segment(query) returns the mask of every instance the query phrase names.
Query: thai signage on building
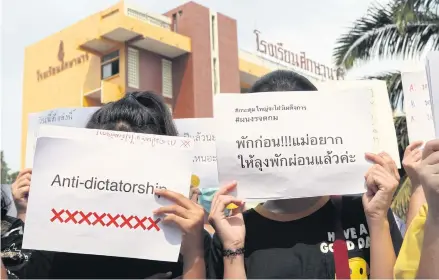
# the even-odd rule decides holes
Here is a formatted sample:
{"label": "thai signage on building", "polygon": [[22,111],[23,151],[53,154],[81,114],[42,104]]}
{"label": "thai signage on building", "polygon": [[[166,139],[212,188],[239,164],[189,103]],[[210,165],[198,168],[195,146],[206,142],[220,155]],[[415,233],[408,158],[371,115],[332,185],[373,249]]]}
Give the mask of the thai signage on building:
{"label": "thai signage on building", "polygon": [[50,66],[46,69],[42,70],[37,70],[37,80],[40,81],[44,80],[48,78],[56,75],[63,71],[74,67],[83,63],[84,63],[89,60],[89,56],[88,53],[86,53],[68,60],[65,60],[64,44],[63,41],[60,41],[58,52],[58,58],[59,64],[55,66]]}
{"label": "thai signage on building", "polygon": [[284,48],[282,43],[271,43],[266,41],[261,38],[261,33],[258,29],[253,31],[256,36],[257,51],[262,54],[272,57],[287,64],[297,67],[326,79],[339,80],[344,78],[344,73],[342,69],[335,69],[323,64],[321,64],[306,57],[306,52],[301,52],[298,54]]}

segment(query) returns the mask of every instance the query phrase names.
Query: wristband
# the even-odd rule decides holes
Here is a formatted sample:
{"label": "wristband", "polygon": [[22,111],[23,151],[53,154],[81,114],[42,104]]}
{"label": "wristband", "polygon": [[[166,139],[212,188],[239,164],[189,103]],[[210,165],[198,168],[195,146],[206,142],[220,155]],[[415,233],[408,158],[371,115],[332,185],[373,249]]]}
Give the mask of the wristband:
{"label": "wristband", "polygon": [[239,255],[243,255],[245,251],[245,249],[243,248],[238,248],[240,249],[232,250],[223,250],[222,255],[223,253],[223,257],[234,257]]}

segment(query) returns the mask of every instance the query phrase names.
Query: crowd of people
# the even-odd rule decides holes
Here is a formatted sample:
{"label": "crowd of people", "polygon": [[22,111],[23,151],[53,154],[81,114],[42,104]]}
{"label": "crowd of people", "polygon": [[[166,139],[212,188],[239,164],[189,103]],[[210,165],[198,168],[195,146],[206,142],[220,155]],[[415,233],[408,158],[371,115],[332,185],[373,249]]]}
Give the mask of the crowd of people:
{"label": "crowd of people", "polygon": [[[365,279],[372,278],[388,279],[393,278],[439,278],[439,167],[439,140],[433,140],[427,143],[417,142],[407,147],[402,164],[414,187],[407,217],[407,230],[403,237],[397,226],[390,206],[400,180],[396,164],[386,152],[364,155],[373,164],[364,176],[366,189],[365,194],[354,196],[330,196],[266,201],[251,209],[246,207],[245,201],[231,195],[232,191],[240,186],[238,181],[218,188],[213,194],[207,210],[200,201],[200,192],[194,189],[189,197],[167,190],[157,190],[156,194],[171,200],[174,204],[157,209],[155,214],[163,216],[163,222],[177,225],[183,234],[179,260],[175,263],[126,258],[20,249],[25,228],[28,195],[32,184],[32,169],[22,169],[12,187],[13,201],[7,201],[7,197],[2,194],[1,240],[2,278],[151,278],[155,279],[174,278],[218,279],[273,278]],[[173,136],[178,134],[171,115],[161,96],[150,92],[128,93],[120,100],[103,105],[89,120],[87,128]],[[290,71],[275,71],[263,77],[253,85],[248,94],[258,92],[317,91],[316,87],[304,77]],[[8,217],[7,212],[10,203],[16,203],[17,217]],[[232,211],[226,207],[232,203],[236,206]]]}

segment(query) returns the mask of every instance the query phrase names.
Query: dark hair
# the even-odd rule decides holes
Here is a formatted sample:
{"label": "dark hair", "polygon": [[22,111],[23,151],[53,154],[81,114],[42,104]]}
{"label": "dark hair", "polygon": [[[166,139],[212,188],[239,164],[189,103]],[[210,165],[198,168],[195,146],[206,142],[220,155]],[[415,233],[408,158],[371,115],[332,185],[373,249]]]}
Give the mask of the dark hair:
{"label": "dark hair", "polygon": [[11,203],[6,192],[3,190],[3,186],[2,185],[1,194],[1,219],[2,221],[7,214]]}
{"label": "dark hair", "polygon": [[317,91],[317,89],[308,79],[301,75],[291,71],[281,70],[276,70],[262,77],[250,88],[249,93],[254,92],[264,92],[287,91]]}
{"label": "dark hair", "polygon": [[141,133],[173,136],[177,136],[178,133],[174,123],[169,109],[161,96],[152,92],[134,92],[128,93],[118,101],[108,103],[94,113],[87,124],[87,128]]}

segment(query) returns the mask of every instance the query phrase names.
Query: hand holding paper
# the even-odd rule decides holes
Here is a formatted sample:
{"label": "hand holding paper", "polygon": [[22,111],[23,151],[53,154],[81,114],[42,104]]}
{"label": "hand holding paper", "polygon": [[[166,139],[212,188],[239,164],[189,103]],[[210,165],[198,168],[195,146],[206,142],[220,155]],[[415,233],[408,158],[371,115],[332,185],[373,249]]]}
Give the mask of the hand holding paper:
{"label": "hand holding paper", "polygon": [[[179,146],[131,144],[97,136],[95,131],[89,130],[94,133],[94,137],[70,139],[38,138],[32,177],[32,187],[30,192],[23,248],[52,251],[124,257],[165,261],[176,261],[180,250],[181,238],[181,229],[164,224],[161,217],[154,216],[153,211],[159,207],[171,205],[172,202],[154,194],[161,189],[171,189],[175,192],[186,196],[189,192],[189,185],[192,169],[192,155],[193,141],[185,138],[173,137]],[[77,131],[86,129],[65,128],[61,129]],[[164,136],[160,139],[165,143],[169,137]]]}
{"label": "hand holding paper", "polygon": [[204,254],[203,234],[204,226],[204,211],[202,207],[181,194],[167,190],[162,189],[156,190],[155,194],[165,198],[175,203],[176,204],[161,207],[154,211],[154,214],[163,217],[163,223],[168,223],[177,225],[183,231],[183,239],[181,251],[183,256],[193,253],[200,253]]}

